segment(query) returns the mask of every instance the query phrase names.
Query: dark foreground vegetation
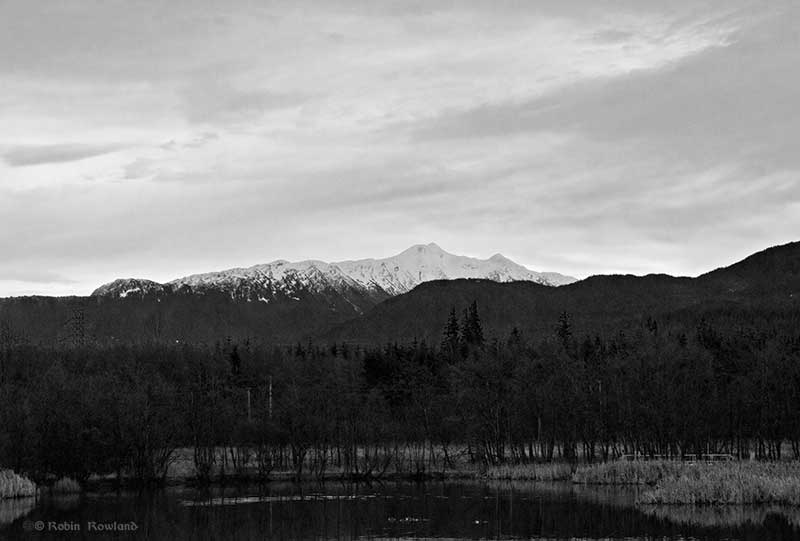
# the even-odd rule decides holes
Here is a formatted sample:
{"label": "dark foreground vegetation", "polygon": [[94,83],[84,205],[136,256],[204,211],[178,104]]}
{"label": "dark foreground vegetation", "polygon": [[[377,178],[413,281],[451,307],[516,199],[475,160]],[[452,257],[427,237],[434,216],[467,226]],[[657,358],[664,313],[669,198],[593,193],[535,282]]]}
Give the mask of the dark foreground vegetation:
{"label": "dark foreground vegetation", "polygon": [[506,464],[611,460],[625,454],[678,457],[689,454],[728,453],[737,458],[775,459],[800,458],[800,326],[795,312],[717,312],[699,322],[674,316],[662,322],[647,317],[631,330],[600,336],[574,336],[569,313],[552,323],[551,337],[532,343],[517,331],[499,338],[484,337],[477,306],[473,302],[459,318],[455,309],[444,325],[440,344],[417,342],[373,348],[303,344],[279,348],[226,340],[212,346],[172,345],[92,347],[84,342],[58,349],[27,345],[5,327],[0,342],[0,464],[41,483],[67,476],[84,482],[93,474],[139,483],[162,483],[178,448],[189,449],[197,480],[254,476],[265,479],[280,469],[298,476],[373,478],[394,474],[420,477],[443,472],[459,464],[470,464],[479,471]]}

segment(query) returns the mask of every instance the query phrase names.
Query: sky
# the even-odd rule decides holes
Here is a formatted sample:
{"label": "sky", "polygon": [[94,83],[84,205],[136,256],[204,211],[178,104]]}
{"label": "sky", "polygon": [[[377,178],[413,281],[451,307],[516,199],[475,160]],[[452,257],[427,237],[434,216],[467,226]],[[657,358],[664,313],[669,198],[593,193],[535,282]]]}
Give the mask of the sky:
{"label": "sky", "polygon": [[275,1],[0,0],[0,296],[85,294],[115,278],[135,277],[166,281],[189,274],[288,259],[340,260],[394,255],[413,244],[435,242],[452,253],[484,258],[498,252],[530,268],[581,277],[603,273],[698,275],[768,247],[800,239],[800,3],[782,0],[604,1],[588,0],[510,1]]}

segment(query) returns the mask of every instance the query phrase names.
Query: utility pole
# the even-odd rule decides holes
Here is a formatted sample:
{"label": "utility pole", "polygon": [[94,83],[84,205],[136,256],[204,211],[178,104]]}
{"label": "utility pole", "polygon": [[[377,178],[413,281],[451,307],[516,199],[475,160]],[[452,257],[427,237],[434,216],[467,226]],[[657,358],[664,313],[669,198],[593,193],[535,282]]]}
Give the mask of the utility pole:
{"label": "utility pole", "polygon": [[272,420],[273,414],[273,391],[272,376],[269,376],[269,416],[270,420]]}

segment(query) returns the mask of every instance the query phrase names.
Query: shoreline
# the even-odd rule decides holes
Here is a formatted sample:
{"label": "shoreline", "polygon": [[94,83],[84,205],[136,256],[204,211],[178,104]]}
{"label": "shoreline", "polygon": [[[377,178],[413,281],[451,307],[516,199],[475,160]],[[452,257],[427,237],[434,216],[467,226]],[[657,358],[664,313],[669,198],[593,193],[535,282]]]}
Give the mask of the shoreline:
{"label": "shoreline", "polygon": [[727,505],[776,504],[800,507],[800,462],[740,462],[618,461],[594,464],[553,463],[502,465],[485,468],[466,467],[433,472],[386,472],[379,474],[357,474],[334,471],[318,474],[275,471],[266,476],[253,473],[214,476],[204,479],[191,475],[173,475],[146,484],[129,478],[92,476],[80,486],[72,481],[74,489],[69,491],[59,490],[64,484],[34,486],[34,490],[17,496],[37,497],[44,494],[63,495],[126,490],[154,490],[173,487],[201,489],[215,489],[233,487],[266,487],[275,483],[314,484],[336,483],[351,484],[473,482],[565,483],[577,486],[638,487],[642,489],[636,500],[636,506]]}
{"label": "shoreline", "polygon": [[115,479],[93,479],[85,484],[84,491],[104,490],[153,489],[169,487],[203,488],[214,489],[236,487],[264,487],[277,483],[309,484],[342,483],[358,484],[452,482],[462,481],[487,482],[561,483],[582,486],[632,488],[637,487],[643,490],[636,501],[636,506],[696,506],[781,504],[800,508],[800,462],[741,462],[707,463],[668,461],[637,462],[619,461],[593,464],[545,463],[496,466],[485,470],[469,469],[427,473],[387,473],[375,476],[330,472],[320,475],[305,473],[298,478],[294,472],[274,472],[266,477],[255,475],[230,475],[204,480],[191,476],[166,478],[163,483],[146,485],[129,482],[117,483]]}

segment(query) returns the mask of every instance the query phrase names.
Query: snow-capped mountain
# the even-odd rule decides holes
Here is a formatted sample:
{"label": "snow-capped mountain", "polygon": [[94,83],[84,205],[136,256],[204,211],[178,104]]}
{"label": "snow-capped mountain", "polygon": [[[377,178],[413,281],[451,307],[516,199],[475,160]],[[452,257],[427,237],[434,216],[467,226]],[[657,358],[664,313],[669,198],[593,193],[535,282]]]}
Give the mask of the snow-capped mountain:
{"label": "snow-capped mountain", "polygon": [[166,287],[175,292],[202,294],[221,292],[235,300],[259,301],[268,304],[274,301],[288,300],[299,301],[309,295],[326,298],[332,306],[342,300],[350,305],[359,313],[375,302],[373,295],[365,290],[363,286],[348,276],[336,265],[314,260],[292,263],[282,259],[271,263],[245,268],[238,268],[217,272],[192,275],[169,282]]}
{"label": "snow-capped mountain", "polygon": [[477,278],[488,279],[499,282],[522,281],[531,281],[545,285],[556,286],[571,283],[576,279],[555,273],[542,273],[531,271],[497,253],[486,260],[450,254],[434,243],[425,245],[415,245],[395,256],[383,259],[367,259],[334,263],[342,271],[365,287],[382,290],[392,296],[408,292],[421,283],[433,280],[468,278]]}
{"label": "snow-capped mountain", "polygon": [[388,297],[406,293],[423,282],[442,279],[479,278],[501,282],[530,281],[550,286],[572,283],[576,279],[555,273],[540,273],[532,271],[498,254],[486,260],[450,254],[434,243],[424,245],[416,245],[394,256],[383,259],[368,259],[330,263],[314,260],[291,262],[280,260],[247,268],[237,268],[216,272],[192,275],[163,284],[145,280],[118,280],[97,289],[92,295],[121,298],[133,296],[159,295],[169,293],[200,294],[222,293],[234,300],[270,303],[276,301],[298,301],[309,295],[328,297],[332,304],[343,300],[359,312]]}

